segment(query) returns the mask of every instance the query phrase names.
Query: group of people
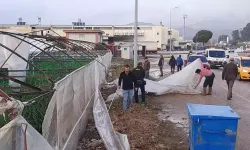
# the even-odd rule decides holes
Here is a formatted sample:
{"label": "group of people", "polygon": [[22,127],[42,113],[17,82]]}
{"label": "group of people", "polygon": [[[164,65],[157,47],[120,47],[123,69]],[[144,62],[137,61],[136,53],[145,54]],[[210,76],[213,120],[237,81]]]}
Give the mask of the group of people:
{"label": "group of people", "polygon": [[[174,73],[175,72],[175,68],[177,65],[177,71],[180,72],[178,71],[182,70],[183,62],[183,60],[180,54],[177,58],[176,60],[175,57],[172,55],[170,59],[168,64],[170,65],[171,69],[171,73]],[[160,57],[159,63],[158,61],[158,66],[159,66],[161,74],[160,76],[163,76],[163,73],[164,59],[162,54]]]}
{"label": "group of people", "polygon": [[[145,89],[146,81],[143,79],[147,76],[149,76],[150,63],[146,60],[144,64],[144,68],[142,67],[143,65],[140,61],[137,66],[137,67],[130,71],[130,67],[129,65],[125,65],[124,70],[125,71],[121,72],[119,77],[118,84],[119,88],[122,88],[123,91],[123,111],[125,111],[130,108],[131,102],[132,104],[133,92],[134,94],[135,103],[139,103],[138,90],[141,89],[142,103],[145,103]],[[145,67],[145,71],[144,69]],[[121,86],[122,84],[122,87]]]}
{"label": "group of people", "polygon": [[[230,58],[229,63],[224,66],[222,74],[222,80],[226,80],[227,85],[228,87],[227,100],[231,100],[232,98],[232,89],[235,81],[238,75],[238,68],[236,64],[234,62],[234,58]],[[200,69],[196,69],[195,73],[199,75],[200,76],[196,85],[195,88],[200,84],[202,78],[205,77],[205,80],[203,84],[203,95],[211,95],[212,93],[212,89],[215,76],[215,75],[208,66],[204,65],[201,62],[201,67]],[[208,94],[207,91],[207,86],[208,88]]]}

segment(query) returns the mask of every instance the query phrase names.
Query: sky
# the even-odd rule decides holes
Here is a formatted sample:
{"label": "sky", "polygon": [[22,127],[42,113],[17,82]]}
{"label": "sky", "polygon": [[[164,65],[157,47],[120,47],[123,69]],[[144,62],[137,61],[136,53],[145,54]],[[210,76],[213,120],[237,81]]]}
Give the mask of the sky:
{"label": "sky", "polygon": [[[42,17],[42,24],[70,24],[79,18],[87,24],[91,25],[94,24],[99,25],[124,24],[128,24],[134,21],[134,6],[135,0],[0,0],[0,24],[15,24],[20,16],[22,19],[29,24],[37,24],[38,17]],[[229,25],[233,24],[235,28],[240,28],[250,21],[250,0],[176,0],[139,0],[139,21],[142,22],[158,24],[162,21],[164,25],[169,26],[170,9],[178,6],[178,8],[172,10],[172,26],[177,28],[183,26],[183,14],[188,14],[187,24],[193,27],[198,26],[203,22],[209,22],[213,24],[219,23],[220,25],[230,26],[228,28],[233,28]]]}

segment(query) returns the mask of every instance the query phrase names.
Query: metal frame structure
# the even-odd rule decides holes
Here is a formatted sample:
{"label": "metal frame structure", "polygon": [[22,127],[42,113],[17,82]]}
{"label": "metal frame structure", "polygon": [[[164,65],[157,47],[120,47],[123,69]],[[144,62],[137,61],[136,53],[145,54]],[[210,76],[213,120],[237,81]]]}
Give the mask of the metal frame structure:
{"label": "metal frame structure", "polygon": [[[75,70],[84,65],[86,65],[86,61],[89,62],[95,60],[99,55],[103,55],[110,51],[108,47],[102,44],[98,44],[84,41],[80,41],[68,39],[60,36],[52,30],[46,29],[58,36],[46,35],[44,36],[35,34],[42,31],[35,31],[27,34],[15,33],[0,31],[0,36],[8,36],[16,39],[20,41],[20,42],[15,49],[12,49],[0,42],[0,47],[11,52],[11,55],[0,65],[2,69],[8,61],[8,60],[12,55],[16,55],[24,61],[27,62],[27,66],[26,70],[8,70],[8,72],[23,72],[36,71],[41,75],[12,76],[0,69],[0,79],[6,79],[13,82],[17,83],[22,86],[18,87],[2,87],[0,83],[0,88],[11,96],[15,97],[20,96],[33,95],[39,97],[44,94],[53,92],[54,83],[65,76],[67,74]],[[51,75],[47,73],[49,70],[45,70],[33,63],[37,61],[46,61],[49,63],[58,64],[59,68],[51,70],[55,72],[65,71],[65,74],[59,74]],[[22,77],[31,78],[43,78],[47,80],[50,85],[42,86],[33,85],[24,81],[17,79]],[[16,52],[21,43],[27,43],[32,51],[29,55],[29,59],[26,59]],[[75,68],[65,66],[65,62],[74,62],[79,67]],[[13,91],[17,88],[21,91],[17,93]],[[23,90],[25,89],[29,92]]]}

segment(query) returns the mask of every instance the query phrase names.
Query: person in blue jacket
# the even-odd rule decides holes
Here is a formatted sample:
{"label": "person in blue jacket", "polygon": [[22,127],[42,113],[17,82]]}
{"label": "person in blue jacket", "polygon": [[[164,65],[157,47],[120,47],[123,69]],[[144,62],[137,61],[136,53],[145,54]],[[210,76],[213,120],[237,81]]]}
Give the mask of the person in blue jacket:
{"label": "person in blue jacket", "polygon": [[177,66],[177,71],[180,72],[178,71],[182,70],[183,62],[183,58],[182,60],[181,55],[179,55],[179,58],[178,56],[176,60]]}

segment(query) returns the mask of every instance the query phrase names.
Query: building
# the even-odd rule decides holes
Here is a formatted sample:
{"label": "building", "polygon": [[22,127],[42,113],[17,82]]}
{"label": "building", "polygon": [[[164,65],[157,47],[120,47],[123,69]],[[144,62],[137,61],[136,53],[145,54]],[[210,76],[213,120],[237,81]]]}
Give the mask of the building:
{"label": "building", "polygon": [[[75,30],[79,30],[83,35],[83,30],[102,31],[102,40],[91,40],[88,42],[96,42],[113,43],[113,42],[117,44],[125,42],[133,42],[134,34],[134,25],[85,25],[85,23],[79,22],[75,22],[71,25],[26,25],[28,24],[22,25],[0,25],[0,31],[16,30],[25,33],[33,32],[33,34],[44,35],[49,34],[54,35],[58,35],[66,37],[67,33],[64,31]],[[169,36],[169,29],[161,24],[159,25],[138,25],[138,44],[141,45],[146,46],[146,49],[154,51],[167,49],[169,45],[170,41]],[[179,31],[172,29],[172,42],[173,46],[178,46],[179,39]],[[40,31],[47,29],[51,29],[55,32],[47,31]],[[69,39],[72,33],[69,33]],[[83,39],[78,37],[77,39]],[[74,31],[75,33],[79,31]]]}
{"label": "building", "polygon": [[64,30],[64,31],[66,34],[66,38],[74,40],[86,41],[94,43],[102,43],[102,39],[103,39],[102,37],[103,31],[99,30]]}

